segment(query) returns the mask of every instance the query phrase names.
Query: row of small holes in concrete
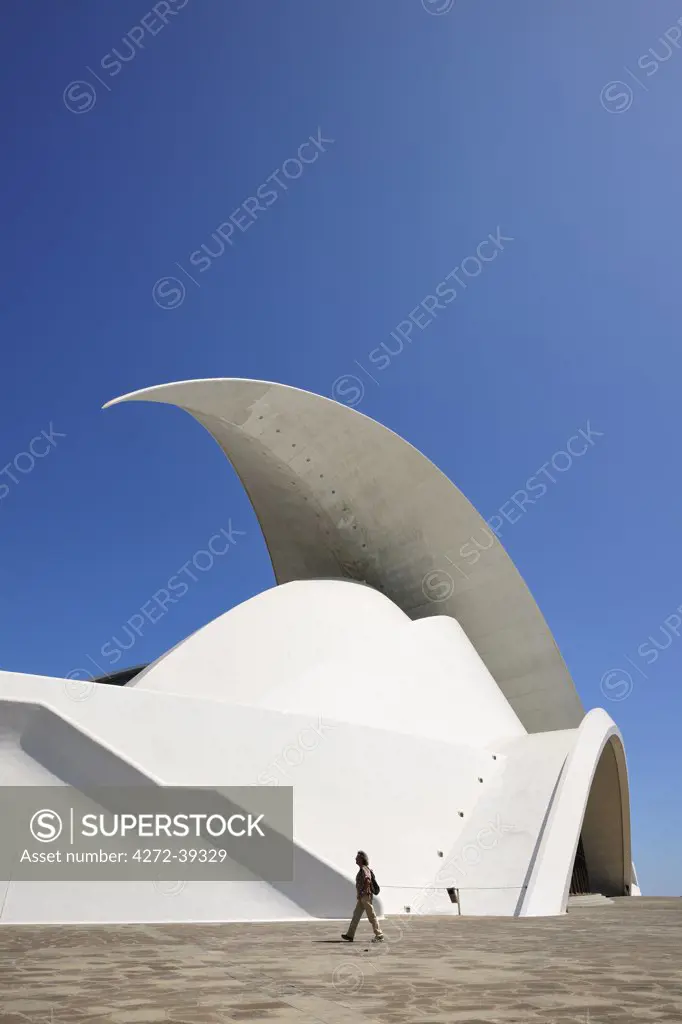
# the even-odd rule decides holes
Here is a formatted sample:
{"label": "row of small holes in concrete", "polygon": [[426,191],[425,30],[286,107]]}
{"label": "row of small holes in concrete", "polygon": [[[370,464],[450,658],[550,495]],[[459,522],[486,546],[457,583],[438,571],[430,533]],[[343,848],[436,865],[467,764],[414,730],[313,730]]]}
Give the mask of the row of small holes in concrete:
{"label": "row of small holes in concrete", "polygon": [[[464,817],[464,812],[462,811],[458,811],[458,815],[461,817]],[[443,857],[443,852],[441,851],[437,851],[439,857]],[[478,777],[478,781],[479,783],[483,783],[483,779],[482,777]],[[492,759],[495,760],[497,759],[497,755],[492,754]]]}
{"label": "row of small holes in concrete", "polygon": [[[296,486],[296,481],[292,479],[291,484],[292,486]],[[306,462],[310,463],[312,458],[306,457]],[[367,545],[363,543],[361,546],[362,549],[366,549]],[[292,443],[290,447],[294,448],[297,446],[296,443]],[[275,433],[279,433],[282,431],[277,427]],[[335,495],[336,491],[332,489],[330,494]],[[320,474],[320,479],[324,479],[324,474]],[[263,420],[263,416],[258,416],[259,420]],[[357,525],[353,525],[353,530],[357,529]],[[307,501],[307,497],[304,496],[304,501]],[[319,512],[316,518],[320,518]],[[329,534],[330,530],[326,532]],[[265,454],[268,454],[266,450]]]}

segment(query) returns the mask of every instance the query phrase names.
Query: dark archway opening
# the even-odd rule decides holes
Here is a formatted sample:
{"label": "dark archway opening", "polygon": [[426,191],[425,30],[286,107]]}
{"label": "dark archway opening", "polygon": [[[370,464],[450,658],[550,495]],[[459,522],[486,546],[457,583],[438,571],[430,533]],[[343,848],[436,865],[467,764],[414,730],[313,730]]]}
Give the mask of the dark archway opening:
{"label": "dark archway opening", "polygon": [[583,895],[590,894],[591,891],[582,835],[579,838],[569,891],[569,895]]}
{"label": "dark archway opening", "polygon": [[583,820],[573,868],[569,891],[570,895],[600,894],[609,897],[629,895],[631,868],[629,809],[626,771],[622,746],[617,737],[612,737],[606,744],[600,756],[592,782]]}

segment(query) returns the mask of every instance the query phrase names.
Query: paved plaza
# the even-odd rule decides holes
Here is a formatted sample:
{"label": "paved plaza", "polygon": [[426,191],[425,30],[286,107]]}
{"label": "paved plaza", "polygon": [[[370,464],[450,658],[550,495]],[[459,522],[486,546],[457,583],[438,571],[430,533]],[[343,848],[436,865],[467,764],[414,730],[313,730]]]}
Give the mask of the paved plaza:
{"label": "paved plaza", "polygon": [[374,947],[365,919],[353,945],[341,943],[338,923],[191,925],[123,925],[104,927],[0,926],[0,1024],[141,1024],[157,1022],[212,1024],[234,1021],[269,1021],[296,1024],[409,1024],[485,1022],[511,1024],[625,1024],[631,1022],[682,1022],[682,899],[634,898],[590,908],[577,908],[561,918],[393,918],[385,922],[387,942]]}

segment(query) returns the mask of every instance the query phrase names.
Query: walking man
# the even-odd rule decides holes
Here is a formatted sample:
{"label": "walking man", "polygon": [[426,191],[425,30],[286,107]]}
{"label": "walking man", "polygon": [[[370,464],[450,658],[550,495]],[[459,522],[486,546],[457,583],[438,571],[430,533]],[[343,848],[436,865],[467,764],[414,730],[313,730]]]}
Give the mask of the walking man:
{"label": "walking man", "polygon": [[355,861],[359,868],[356,878],[356,884],[357,902],[350,925],[346,933],[342,934],[342,939],[352,942],[358,925],[363,914],[365,912],[374,932],[374,942],[383,941],[384,937],[373,907],[373,897],[374,891],[378,891],[374,877],[369,865],[367,854],[363,851],[358,851]]}

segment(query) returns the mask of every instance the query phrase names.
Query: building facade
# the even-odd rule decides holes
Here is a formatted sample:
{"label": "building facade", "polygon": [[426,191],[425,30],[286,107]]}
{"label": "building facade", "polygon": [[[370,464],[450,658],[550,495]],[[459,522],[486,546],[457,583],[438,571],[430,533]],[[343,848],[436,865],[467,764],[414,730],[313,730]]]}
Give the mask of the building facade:
{"label": "building facade", "polygon": [[[622,736],[605,710],[584,711],[566,666],[537,604],[493,531],[452,483],[408,442],[356,410],[284,385],[244,380],[205,380],[165,385],[118,398],[176,404],[197,419],[220,445],[245,487],[264,533],[278,584],[216,618],[120,686],[92,683],[86,699],[76,699],[68,681],[0,671],[0,784],[11,785],[115,784],[134,773],[152,786],[294,786],[294,881],[179,882],[173,890],[143,882],[0,882],[0,921],[127,921],[286,920],[346,917],[352,897],[355,850],[368,849],[382,885],[379,908],[384,914],[547,915],[564,913],[570,891],[620,896],[638,893],[631,857],[628,783]],[[471,554],[464,570],[450,558],[466,543]]]}

